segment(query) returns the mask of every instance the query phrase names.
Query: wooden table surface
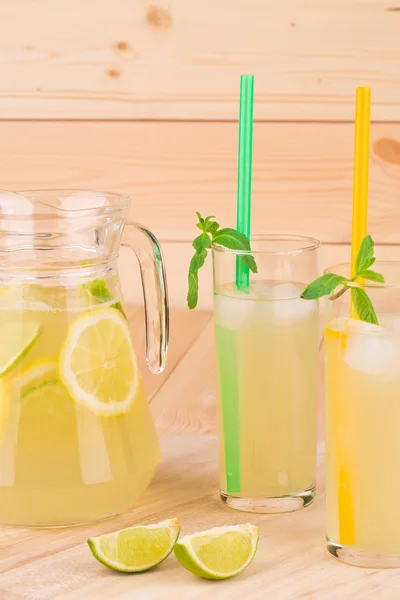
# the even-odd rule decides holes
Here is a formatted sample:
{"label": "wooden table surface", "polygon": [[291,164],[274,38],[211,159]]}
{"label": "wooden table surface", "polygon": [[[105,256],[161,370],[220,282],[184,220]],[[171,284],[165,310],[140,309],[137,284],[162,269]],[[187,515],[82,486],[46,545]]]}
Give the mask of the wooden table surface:
{"label": "wooden table surface", "polygon": [[[193,600],[206,598],[232,600],[248,598],[283,600],[379,599],[394,600],[400,597],[400,570],[381,571],[360,569],[340,564],[324,552],[323,442],[319,443],[318,464],[318,498],[311,507],[300,512],[283,515],[247,515],[224,507],[218,500],[214,363],[212,320],[211,313],[172,310],[172,328],[170,357],[167,371],[159,377],[151,376],[145,369],[142,355],[140,359],[151,407],[162,439],[163,461],[152,485],[131,511],[117,518],[92,525],[57,529],[29,529],[0,526],[0,600],[142,600],[176,599]],[[184,534],[224,524],[237,524],[248,520],[260,526],[260,545],[255,560],[243,574],[231,580],[219,582],[202,580],[184,570],[171,555],[159,568],[140,575],[126,575],[113,572],[94,560],[86,544],[87,537],[137,524],[157,522],[170,517],[179,517]],[[142,310],[133,310],[134,335],[138,351],[143,347]]]}

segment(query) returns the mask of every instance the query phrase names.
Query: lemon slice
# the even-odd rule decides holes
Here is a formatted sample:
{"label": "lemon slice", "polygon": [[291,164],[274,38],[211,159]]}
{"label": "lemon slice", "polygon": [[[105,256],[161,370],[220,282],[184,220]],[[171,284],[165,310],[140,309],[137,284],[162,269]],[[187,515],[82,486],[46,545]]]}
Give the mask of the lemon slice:
{"label": "lemon slice", "polygon": [[136,358],[127,323],[119,311],[111,307],[97,309],[84,314],[72,322],[60,354],[60,377],[74,400],[86,406],[97,414],[103,416],[120,415],[128,412],[134,400],[140,378]]}
{"label": "lemon slice", "polygon": [[209,579],[224,579],[232,577],[242,572],[250,563],[256,554],[259,536],[259,531],[256,526],[249,524],[243,525],[218,527],[181,538],[174,547],[175,554],[180,563],[188,570],[201,577]]}
{"label": "lemon slice", "polygon": [[42,388],[43,386],[56,383],[59,379],[58,368],[58,360],[53,357],[44,357],[33,362],[25,367],[11,382],[15,389],[19,390],[20,397],[23,397],[35,390]]}
{"label": "lemon slice", "polygon": [[0,376],[7,373],[23,358],[36,342],[41,333],[41,321],[30,315],[18,315],[13,317],[8,313],[5,314],[0,322]]}
{"label": "lemon slice", "polygon": [[88,539],[88,544],[93,555],[98,561],[111,569],[127,573],[134,573],[146,571],[159,564],[167,558],[172,551],[180,532],[180,526],[177,519],[172,519],[152,525],[132,527],[108,534]]}

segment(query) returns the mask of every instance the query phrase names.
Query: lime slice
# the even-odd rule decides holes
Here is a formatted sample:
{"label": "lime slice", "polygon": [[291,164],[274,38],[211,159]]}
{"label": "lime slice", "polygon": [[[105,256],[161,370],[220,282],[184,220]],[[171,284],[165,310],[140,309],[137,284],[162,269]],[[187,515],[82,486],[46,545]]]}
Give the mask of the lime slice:
{"label": "lime slice", "polygon": [[42,388],[43,386],[56,383],[59,379],[58,368],[58,360],[53,357],[45,357],[34,361],[23,369],[11,382],[15,389],[18,389],[20,397],[23,397],[35,390]]}
{"label": "lime slice", "polygon": [[[106,281],[100,279],[96,279],[82,286],[84,290],[88,290],[91,296],[91,297],[95,298],[97,302],[101,303],[110,302],[114,299],[108,288]],[[126,315],[121,303],[117,302],[112,305],[112,307],[120,311],[122,315],[126,318]]]}
{"label": "lime slice", "polygon": [[103,416],[120,415],[129,411],[134,400],[140,379],[136,358],[127,323],[120,312],[111,307],[97,309],[84,314],[72,322],[60,354],[60,377],[74,400],[86,406],[97,414]]}
{"label": "lime slice", "polygon": [[146,571],[159,564],[167,558],[172,551],[180,532],[180,526],[177,519],[172,519],[151,525],[133,527],[97,537],[88,539],[88,544],[93,555],[98,561],[111,569],[127,573],[134,573]]}
{"label": "lime slice", "polygon": [[259,536],[259,531],[257,527],[250,524],[243,525],[218,527],[181,538],[174,547],[175,554],[180,563],[188,570],[201,577],[209,579],[224,579],[232,577],[242,572],[250,563],[256,554]]}
{"label": "lime slice", "polygon": [[22,314],[12,317],[9,312],[0,322],[0,376],[10,371],[27,353],[36,342],[40,335],[41,331],[41,321],[29,315],[27,316]]}

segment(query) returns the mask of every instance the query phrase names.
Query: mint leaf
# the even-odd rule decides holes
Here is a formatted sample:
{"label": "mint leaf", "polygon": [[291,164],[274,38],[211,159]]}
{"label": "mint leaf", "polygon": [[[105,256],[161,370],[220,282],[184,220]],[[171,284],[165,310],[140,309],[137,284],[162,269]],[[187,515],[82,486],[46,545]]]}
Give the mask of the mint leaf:
{"label": "mint leaf", "polygon": [[367,270],[368,269],[375,263],[376,259],[375,257],[374,257],[367,260],[364,265],[363,270]]}
{"label": "mint leaf", "polygon": [[[203,266],[208,254],[208,248],[214,243],[224,246],[231,249],[251,252],[250,242],[246,236],[234,229],[229,228],[219,229],[220,226],[213,216],[209,216],[204,219],[199,212],[196,212],[198,220],[196,226],[203,233],[196,237],[192,244],[195,250],[195,253],[191,260],[189,268],[187,303],[190,309],[195,308],[198,302],[198,275],[199,269]],[[249,254],[239,256],[249,268],[252,272],[257,273],[257,266],[254,257]]]}
{"label": "mint leaf", "polygon": [[256,262],[253,256],[249,255],[240,255],[240,259],[244,262],[253,273],[258,273],[258,270]]}
{"label": "mint leaf", "polygon": [[199,212],[196,211],[196,215],[197,215],[199,221],[196,225],[196,227],[200,229],[200,230],[205,232],[204,221],[204,220],[201,216]]}
{"label": "mint leaf", "polygon": [[198,300],[198,270],[190,272],[189,271],[188,287],[187,302],[189,309],[193,309],[197,306]]}
{"label": "mint leaf", "polygon": [[[374,242],[371,236],[367,235],[362,241],[356,261],[356,272],[354,276],[351,280],[339,275],[332,273],[326,274],[318,278],[306,287],[301,296],[305,299],[315,299],[326,295],[330,295],[330,300],[334,301],[351,288],[352,301],[355,310],[359,318],[364,321],[374,324],[378,324],[377,316],[371,301],[369,297],[362,287],[353,287],[354,283],[357,279],[364,279],[380,283],[384,283],[384,276],[368,268],[375,263],[374,250]],[[331,294],[340,284],[342,287],[337,293]]]}
{"label": "mint leaf", "polygon": [[210,245],[211,241],[207,233],[202,233],[200,236],[196,237],[192,244],[197,253],[201,253],[202,251],[207,249]]}
{"label": "mint leaf", "polygon": [[367,322],[378,325],[378,321],[377,316],[371,301],[366,292],[361,288],[357,288],[351,288],[352,299],[355,310],[361,320]]}
{"label": "mint leaf", "polygon": [[374,253],[374,242],[371,236],[367,235],[363,240],[360,246],[359,252],[356,261],[356,272],[357,274],[361,271],[367,270],[375,262]]}
{"label": "mint leaf", "polygon": [[[219,229],[213,237],[212,242],[234,250],[251,251],[250,243],[247,237],[243,234],[232,228],[226,228],[222,229]],[[253,273],[257,273],[258,272],[256,263],[253,256],[249,255],[240,255],[240,257]]]}
{"label": "mint leaf", "polygon": [[202,218],[199,212],[196,212],[197,218],[198,216],[199,221],[196,225],[200,230],[207,234],[208,233],[214,234],[219,228],[219,223],[211,220],[216,218],[213,216],[209,216],[204,219],[205,218]]}
{"label": "mint leaf", "polygon": [[206,224],[207,230],[207,232],[211,233],[213,235],[216,233],[220,226],[218,222],[214,221]]}
{"label": "mint leaf", "polygon": [[234,229],[230,228],[223,228],[216,232],[216,233],[213,237],[213,243],[219,244],[228,248],[237,250],[250,251],[250,243],[248,239],[245,235]]}
{"label": "mint leaf", "polygon": [[208,216],[204,221],[204,229],[206,233],[210,233],[213,235],[216,233],[219,228],[219,223],[215,221],[211,221],[211,219],[215,219],[216,218],[212,216]]}
{"label": "mint leaf", "polygon": [[308,300],[316,299],[330,294],[341,284],[346,284],[348,280],[344,277],[333,273],[329,273],[321,276],[307,286],[302,293],[301,297]]}
{"label": "mint leaf", "polygon": [[385,281],[384,276],[372,270],[364,270],[357,273],[356,276],[357,279],[363,278],[373,282],[384,283]]}
{"label": "mint leaf", "polygon": [[192,257],[189,268],[188,286],[187,303],[189,308],[193,309],[197,306],[198,298],[198,273],[199,269],[203,266],[208,254],[207,250],[205,248],[200,252],[196,252],[196,254]]}

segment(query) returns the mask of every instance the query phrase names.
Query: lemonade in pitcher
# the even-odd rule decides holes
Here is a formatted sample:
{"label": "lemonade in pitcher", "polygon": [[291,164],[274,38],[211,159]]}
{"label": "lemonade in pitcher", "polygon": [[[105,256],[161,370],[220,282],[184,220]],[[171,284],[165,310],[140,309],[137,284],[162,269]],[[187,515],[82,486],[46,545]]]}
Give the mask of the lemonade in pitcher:
{"label": "lemonade in pitcher", "polygon": [[127,510],[149,485],[160,461],[160,448],[146,398],[126,315],[122,305],[118,274],[112,261],[105,265],[81,261],[72,273],[68,267],[61,277],[59,271],[41,279],[37,275],[33,284],[17,270],[13,275],[20,278],[18,283],[8,282],[0,287],[0,521],[14,524],[54,526],[91,521],[115,515]]}

